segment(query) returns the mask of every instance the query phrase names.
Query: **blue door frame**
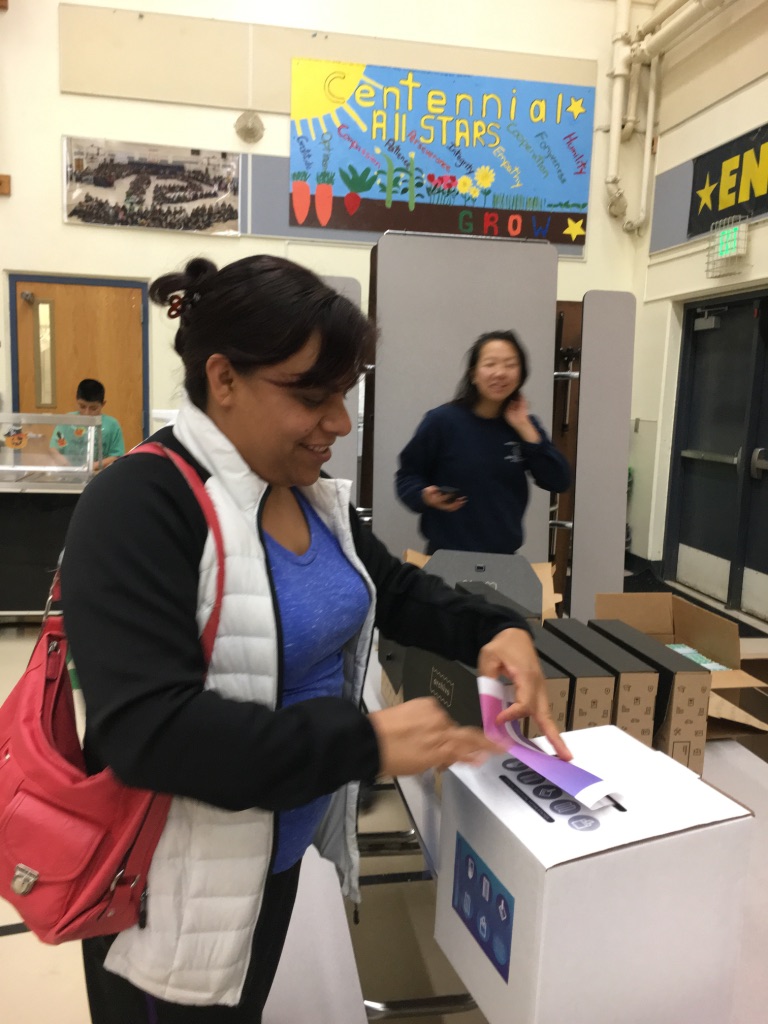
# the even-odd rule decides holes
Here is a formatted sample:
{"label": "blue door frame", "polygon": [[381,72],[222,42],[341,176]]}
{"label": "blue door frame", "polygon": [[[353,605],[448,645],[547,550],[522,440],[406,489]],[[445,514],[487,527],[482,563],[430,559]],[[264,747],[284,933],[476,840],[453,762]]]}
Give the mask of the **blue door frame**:
{"label": "blue door frame", "polygon": [[16,285],[19,281],[71,285],[118,288],[131,288],[140,289],[142,306],[142,426],[144,437],[148,436],[150,419],[149,396],[149,345],[148,286],[147,281],[106,279],[89,277],[71,277],[67,276],[12,273],[9,277],[10,301],[11,347],[12,409],[18,411],[19,397],[18,386],[17,333],[18,322],[17,317]]}

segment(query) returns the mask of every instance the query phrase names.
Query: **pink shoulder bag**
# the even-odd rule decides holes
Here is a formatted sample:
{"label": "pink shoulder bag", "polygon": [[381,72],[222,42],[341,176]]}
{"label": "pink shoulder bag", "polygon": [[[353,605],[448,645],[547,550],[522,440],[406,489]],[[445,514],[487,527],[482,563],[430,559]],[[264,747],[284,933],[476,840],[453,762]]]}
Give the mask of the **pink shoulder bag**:
{"label": "pink shoulder bag", "polygon": [[[30,930],[44,942],[52,944],[116,933],[145,921],[147,871],[168,815],[171,796],[124,786],[108,768],[89,777],[77,733],[71,684],[66,664],[68,643],[61,613],[50,613],[50,605],[60,599],[60,581],[56,572],[42,628],[26,671],[0,709],[0,896],[12,904]],[[215,605],[200,639],[208,666],[218,626],[224,583],[223,539],[214,506],[197,472],[179,455],[154,441],[135,448],[132,453],[151,453],[170,459],[184,476],[202,508],[217,549],[218,573]]]}

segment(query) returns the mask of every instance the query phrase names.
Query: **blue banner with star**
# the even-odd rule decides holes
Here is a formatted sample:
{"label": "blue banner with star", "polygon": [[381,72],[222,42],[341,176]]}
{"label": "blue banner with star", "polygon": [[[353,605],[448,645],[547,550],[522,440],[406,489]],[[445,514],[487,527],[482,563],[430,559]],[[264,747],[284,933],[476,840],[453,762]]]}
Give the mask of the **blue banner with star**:
{"label": "blue banner with star", "polygon": [[695,158],[688,225],[688,238],[708,232],[714,222],[733,216],[757,217],[768,214],[768,125],[764,125],[700,156]]}
{"label": "blue banner with star", "polygon": [[586,238],[595,90],[591,87],[452,74],[298,58],[292,62],[290,177],[288,203],[291,226],[382,232],[389,229],[520,238],[543,238],[559,244],[583,246]]}

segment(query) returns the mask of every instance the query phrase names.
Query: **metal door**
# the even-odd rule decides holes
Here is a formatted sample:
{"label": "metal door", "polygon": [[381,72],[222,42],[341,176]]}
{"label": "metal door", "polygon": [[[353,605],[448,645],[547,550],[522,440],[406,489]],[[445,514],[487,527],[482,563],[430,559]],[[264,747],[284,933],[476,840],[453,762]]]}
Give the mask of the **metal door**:
{"label": "metal door", "polygon": [[692,307],[686,311],[665,551],[665,568],[670,577],[720,601],[728,608],[741,608],[768,620],[768,541],[764,533],[768,506],[768,418],[766,346],[767,299],[761,297],[721,301],[716,305]]}

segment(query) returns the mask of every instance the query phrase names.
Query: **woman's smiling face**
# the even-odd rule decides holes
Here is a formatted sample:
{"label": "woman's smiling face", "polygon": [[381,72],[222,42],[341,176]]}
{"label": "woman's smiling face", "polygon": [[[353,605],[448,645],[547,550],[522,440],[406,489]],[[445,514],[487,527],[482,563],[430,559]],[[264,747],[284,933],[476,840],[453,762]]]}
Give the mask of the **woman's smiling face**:
{"label": "woman's smiling face", "polygon": [[474,382],[480,398],[493,403],[502,403],[520,386],[521,372],[521,362],[519,353],[514,343],[501,339],[491,339],[485,343],[480,351],[474,373]]}
{"label": "woman's smiling face", "polygon": [[320,351],[320,339],[313,334],[300,350],[282,362],[243,375],[230,367],[231,386],[223,392],[212,386],[207,412],[232,442],[251,469],[264,480],[275,486],[309,486],[317,480],[322,466],[331,458],[331,448],[337,437],[350,433],[351,422],[344,403],[344,392],[326,387],[298,387],[293,384],[314,366]]}

